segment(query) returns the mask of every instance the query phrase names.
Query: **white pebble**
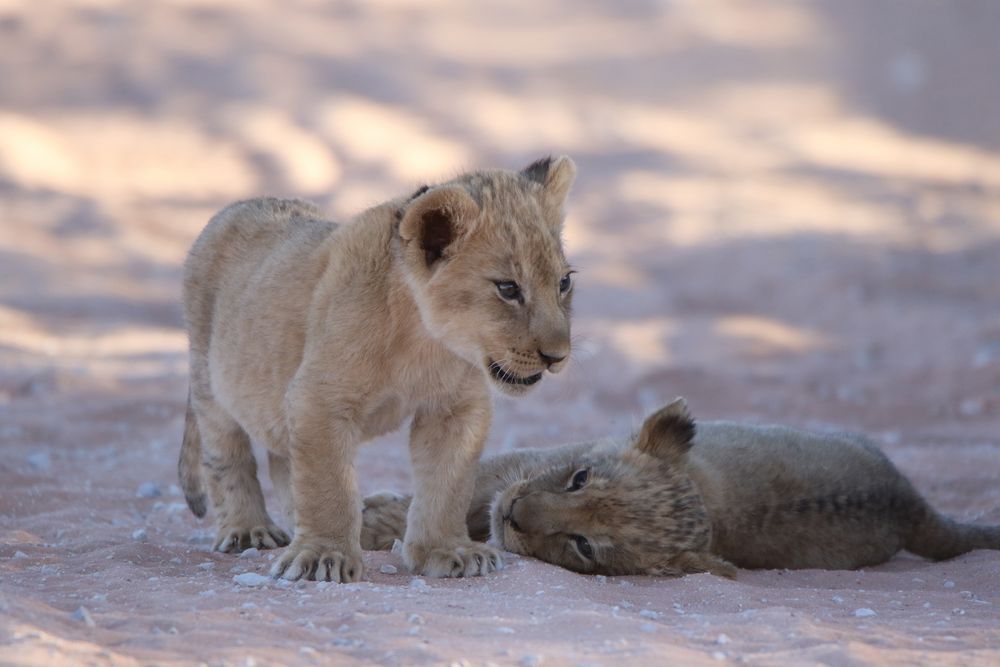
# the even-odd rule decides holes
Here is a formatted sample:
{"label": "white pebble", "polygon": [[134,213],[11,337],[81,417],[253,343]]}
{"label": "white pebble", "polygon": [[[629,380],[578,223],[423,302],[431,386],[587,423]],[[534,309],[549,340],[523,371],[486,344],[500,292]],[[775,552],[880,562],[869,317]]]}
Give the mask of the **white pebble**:
{"label": "white pebble", "polygon": [[215,563],[211,561],[201,563],[197,566],[201,569],[206,570],[210,570],[214,568],[215,564]]}
{"label": "white pebble", "polygon": [[419,615],[414,613],[409,615],[408,620],[409,623],[415,625],[424,625],[424,619]]}
{"label": "white pebble", "polygon": [[859,608],[854,611],[853,616],[860,618],[873,617],[877,615],[875,611],[869,608]]}
{"label": "white pebble", "polygon": [[390,564],[384,564],[380,566],[380,572],[384,574],[395,574],[399,571],[396,567]]}
{"label": "white pebble", "polygon": [[28,555],[23,552],[19,550],[13,555],[13,559],[27,559]]}
{"label": "white pebble", "polygon": [[523,667],[536,667],[542,664],[544,658],[540,655],[534,654],[529,654],[522,657],[519,664]]}
{"label": "white pebble", "polygon": [[838,604],[842,604],[844,602],[844,598],[838,595],[834,595],[831,599],[834,603]]}
{"label": "white pebble", "polygon": [[270,577],[252,572],[246,572],[233,577],[233,581],[238,584],[243,586],[254,587],[265,586],[271,581]]}
{"label": "white pebble", "polygon": [[943,584],[944,588],[948,588],[950,589],[955,587],[956,585],[954,581],[950,580],[946,580]]}
{"label": "white pebble", "polygon": [[136,497],[148,499],[160,497],[162,494],[160,487],[154,483],[150,482],[146,482],[139,485],[136,490]]}
{"label": "white pebble", "polygon": [[720,645],[724,645],[730,643],[730,638],[725,634],[723,633],[718,635],[716,639],[716,643]]}
{"label": "white pebble", "polygon": [[426,582],[426,581],[418,577],[414,577],[410,582],[409,587],[412,589],[423,591],[428,591],[429,587]]}
{"label": "white pebble", "polygon": [[656,619],[660,617],[660,613],[650,610],[644,609],[639,612],[639,614],[641,617],[649,619]]}
{"label": "white pebble", "polygon": [[726,660],[726,653],[722,651],[715,651],[712,655],[713,659],[717,661],[722,661]]}
{"label": "white pebble", "polygon": [[48,471],[51,467],[51,455],[47,452],[37,452],[27,457],[28,462],[31,466],[40,471]]}
{"label": "white pebble", "polygon": [[239,554],[239,558],[255,558],[260,556],[261,554],[260,550],[254,547],[252,547],[243,551]]}
{"label": "white pebble", "polygon": [[142,528],[132,531],[132,538],[133,540],[142,542],[146,541],[148,536],[146,530]]}
{"label": "white pebble", "polygon": [[513,634],[515,633],[514,629],[513,629],[509,627],[501,626],[496,629],[498,633],[503,634]]}

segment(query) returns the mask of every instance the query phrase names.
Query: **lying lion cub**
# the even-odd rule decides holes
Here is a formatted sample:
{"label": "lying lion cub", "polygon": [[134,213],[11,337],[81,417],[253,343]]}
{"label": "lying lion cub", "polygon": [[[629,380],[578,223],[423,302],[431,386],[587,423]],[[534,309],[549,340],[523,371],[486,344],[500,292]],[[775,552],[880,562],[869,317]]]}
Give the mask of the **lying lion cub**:
{"label": "lying lion cub", "polygon": [[[1000,549],[1000,526],[979,526],[955,522],[935,512],[876,446],[862,436],[809,433],[778,426],[755,426],[724,422],[699,422],[696,426],[680,398],[648,417],[638,435],[625,442],[588,443],[543,450],[521,450],[485,460],[480,465],[472,507],[467,518],[471,536],[481,540],[488,536],[500,547],[584,573],[674,575],[703,571],[732,578],[736,567],[849,569],[882,563],[902,549],[935,560],[950,558],[977,548]],[[366,498],[361,543],[368,549],[387,549],[404,531],[408,498],[385,492]]]}
{"label": "lying lion cub", "polygon": [[559,372],[570,352],[570,308],[572,281],[561,244],[564,202],[576,174],[572,160],[563,158],[538,160],[523,171],[486,171],[470,173],[371,208],[342,227],[322,219],[313,206],[299,201],[260,199],[233,204],[214,217],[193,246],[184,269],[184,308],[190,336],[190,394],[179,471],[189,506],[198,517],[206,513],[205,485],[215,510],[218,529],[216,549],[225,551],[282,546],[290,541],[265,510],[250,439],[268,448],[271,479],[294,510],[294,540],[272,570],[274,576],[342,581],[361,579],[361,505],[353,465],[356,447],[412,418],[409,447],[417,486],[405,532],[404,562],[415,572],[431,576],[482,575],[502,565],[498,550],[470,540],[464,518],[472,494],[475,469],[491,420],[491,386],[509,395],[521,396],[540,381],[544,371]]}

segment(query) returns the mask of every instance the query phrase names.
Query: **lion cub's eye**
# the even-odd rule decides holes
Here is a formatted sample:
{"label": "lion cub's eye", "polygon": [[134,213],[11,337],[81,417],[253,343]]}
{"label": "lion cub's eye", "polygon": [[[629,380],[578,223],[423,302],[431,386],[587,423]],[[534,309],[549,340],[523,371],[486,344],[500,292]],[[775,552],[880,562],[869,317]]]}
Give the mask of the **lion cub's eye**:
{"label": "lion cub's eye", "polygon": [[506,300],[523,303],[523,295],[520,287],[515,281],[495,281],[496,287],[500,296]]}
{"label": "lion cub's eye", "polygon": [[573,535],[572,538],[574,541],[577,549],[582,556],[588,560],[593,560],[594,552],[591,544],[586,538],[580,535]]}
{"label": "lion cub's eye", "polygon": [[559,283],[559,291],[564,294],[569,291],[572,285],[572,279],[571,277],[574,271],[570,271],[562,277]]}
{"label": "lion cub's eye", "polygon": [[580,469],[574,473],[567,488],[568,492],[578,491],[586,485],[589,477],[589,469]]}

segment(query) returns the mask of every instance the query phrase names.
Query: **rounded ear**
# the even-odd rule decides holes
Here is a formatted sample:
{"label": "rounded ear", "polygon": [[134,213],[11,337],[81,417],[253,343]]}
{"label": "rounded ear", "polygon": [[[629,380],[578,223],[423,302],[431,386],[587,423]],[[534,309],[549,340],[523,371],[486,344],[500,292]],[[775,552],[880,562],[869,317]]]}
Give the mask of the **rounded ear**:
{"label": "rounded ear", "polygon": [[649,569],[648,574],[659,576],[680,576],[684,574],[706,572],[714,575],[732,579],[736,578],[737,568],[729,562],[714,554],[706,551],[697,552],[691,551],[685,551],[665,562]]}
{"label": "rounded ear", "polygon": [[542,203],[548,217],[557,225],[561,226],[565,201],[575,180],[576,174],[576,165],[568,156],[561,156],[554,158],[549,156],[537,160],[520,172],[526,178],[542,185]]}
{"label": "rounded ear", "polygon": [[686,402],[683,398],[677,398],[645,419],[634,447],[643,452],[671,462],[680,462],[691,448],[696,431],[696,425],[688,410]]}
{"label": "rounded ear", "polygon": [[455,241],[464,234],[472,220],[479,214],[479,207],[469,194],[460,186],[445,186],[440,188],[428,189],[409,202],[400,221],[399,232],[401,238],[408,247],[410,252],[419,255],[421,263],[428,269],[433,268],[441,259],[446,257],[449,249]]}

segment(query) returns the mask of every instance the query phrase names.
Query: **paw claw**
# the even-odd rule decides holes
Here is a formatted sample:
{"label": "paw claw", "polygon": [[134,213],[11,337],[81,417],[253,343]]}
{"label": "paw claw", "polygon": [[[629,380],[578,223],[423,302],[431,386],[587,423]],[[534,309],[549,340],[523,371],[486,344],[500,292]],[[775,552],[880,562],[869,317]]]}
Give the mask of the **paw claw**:
{"label": "paw claw", "polygon": [[503,568],[502,558],[497,550],[487,545],[470,541],[453,547],[442,547],[430,549],[422,549],[414,546],[404,547],[405,560],[408,567],[416,574],[434,577],[451,577],[458,578],[484,575]]}
{"label": "paw claw", "polygon": [[363,568],[360,555],[354,556],[347,555],[337,550],[308,544],[300,545],[293,543],[275,563],[271,570],[271,577],[282,578],[291,581],[302,579],[346,583],[360,580],[363,573]]}
{"label": "paw claw", "polygon": [[252,547],[262,549],[270,549],[287,545],[290,541],[287,535],[283,530],[272,523],[266,523],[247,528],[243,527],[224,527],[218,532],[214,550],[227,553],[244,551]]}

